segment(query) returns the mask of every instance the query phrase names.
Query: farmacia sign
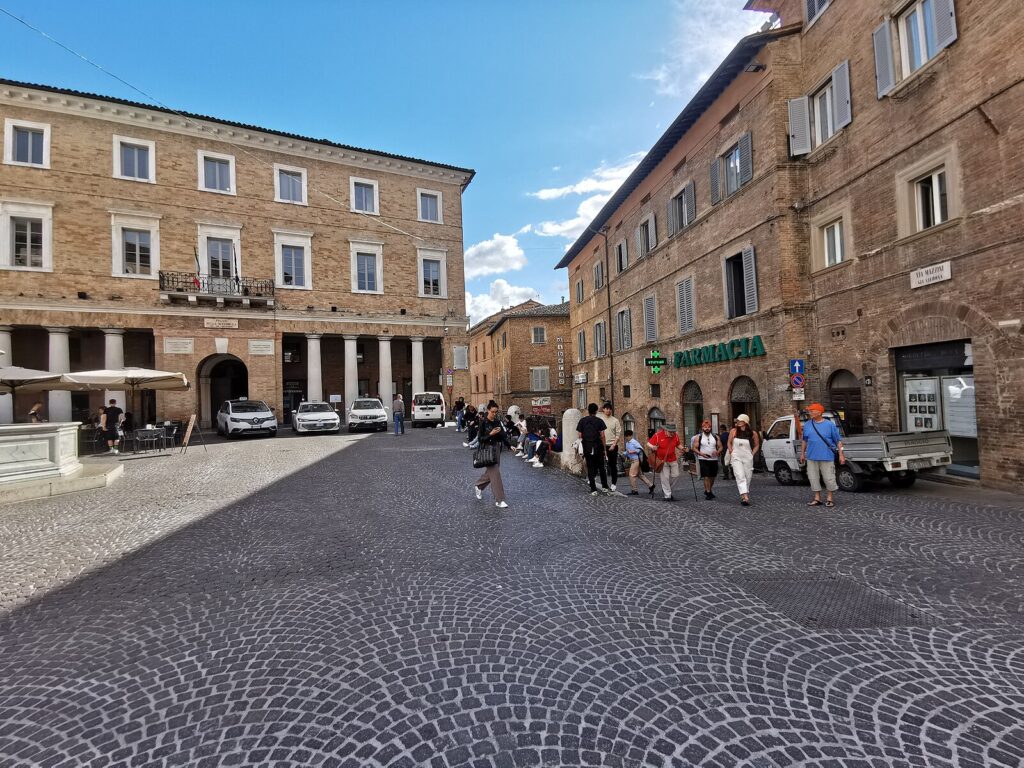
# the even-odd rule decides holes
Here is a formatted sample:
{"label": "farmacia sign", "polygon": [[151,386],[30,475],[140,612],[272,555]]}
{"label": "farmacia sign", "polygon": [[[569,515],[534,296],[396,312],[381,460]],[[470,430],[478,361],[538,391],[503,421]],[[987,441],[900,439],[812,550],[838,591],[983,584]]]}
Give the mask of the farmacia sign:
{"label": "farmacia sign", "polygon": [[674,352],[674,364],[676,368],[697,366],[706,364],[730,361],[736,359],[757,357],[767,355],[761,336],[733,339],[727,342],[702,346],[683,351]]}

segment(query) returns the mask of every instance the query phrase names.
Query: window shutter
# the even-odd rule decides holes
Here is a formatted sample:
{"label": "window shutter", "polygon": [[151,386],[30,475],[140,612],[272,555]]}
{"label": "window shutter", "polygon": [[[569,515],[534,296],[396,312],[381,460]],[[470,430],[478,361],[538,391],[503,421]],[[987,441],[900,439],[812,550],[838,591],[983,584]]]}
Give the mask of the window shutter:
{"label": "window shutter", "polygon": [[717,157],[713,159],[710,168],[710,185],[711,201],[712,205],[717,204],[721,198],[720,182],[719,178],[720,172],[720,158]]}
{"label": "window shutter", "polygon": [[809,99],[806,95],[789,101],[788,102],[790,153],[793,156],[805,155],[811,151],[811,135],[809,113]]}
{"label": "window shutter", "polygon": [[613,351],[618,352],[621,348],[622,313],[620,312],[615,315],[615,323],[613,329]]}
{"label": "window shutter", "polygon": [[691,180],[686,186],[684,192],[684,198],[686,209],[686,225],[689,226],[695,221],[696,215],[695,192],[695,182]]}
{"label": "window shutter", "polygon": [[739,142],[740,164],[740,185],[744,184],[750,181],[753,175],[752,158],[752,137],[750,131],[741,136]]}
{"label": "window shutter", "polygon": [[578,359],[582,361],[586,360],[586,335],[584,331],[578,331]]}
{"label": "window shutter", "polygon": [[693,277],[684,280],[677,284],[677,296],[679,329],[680,333],[686,333],[692,331],[694,327],[693,286]]}
{"label": "window shutter", "polygon": [[650,245],[650,249],[653,250],[657,245],[658,241],[656,223],[656,216],[652,213],[649,219]]}
{"label": "window shutter", "polygon": [[655,296],[645,297],[643,306],[644,316],[645,342],[654,342],[657,338],[656,307]]}
{"label": "window shutter", "polygon": [[818,0],[806,0],[806,19],[809,23],[816,16],[817,12],[817,8]]}
{"label": "window shutter", "polygon": [[940,50],[952,44],[957,38],[957,32],[954,9],[954,0],[933,0],[934,18],[934,29],[936,37],[936,47]]}
{"label": "window shutter", "polygon": [[677,213],[677,201],[675,197],[670,197],[667,208],[668,220],[668,237],[672,237],[677,232],[679,228]]}
{"label": "window shutter", "polygon": [[623,336],[623,349],[628,349],[632,347],[631,328],[631,310],[628,309],[624,311],[623,317],[624,321]]}
{"label": "window shutter", "polygon": [[638,226],[635,233],[636,253],[637,259],[642,258],[645,254],[643,241],[642,228]]}
{"label": "window shutter", "polygon": [[852,122],[852,113],[849,64],[848,60],[840,63],[833,71],[832,76],[834,104],[835,130],[841,129]]}
{"label": "window shutter", "polygon": [[875,69],[876,75],[877,96],[880,100],[895,88],[895,73],[890,26],[890,22],[886,19],[873,33]]}
{"label": "window shutter", "polygon": [[756,271],[755,254],[753,246],[747,246],[742,252],[742,259],[744,286],[744,291],[747,314],[758,312],[757,276]]}
{"label": "window shutter", "polygon": [[629,263],[628,239],[623,239],[621,243],[622,255],[622,263],[624,269],[628,267]]}

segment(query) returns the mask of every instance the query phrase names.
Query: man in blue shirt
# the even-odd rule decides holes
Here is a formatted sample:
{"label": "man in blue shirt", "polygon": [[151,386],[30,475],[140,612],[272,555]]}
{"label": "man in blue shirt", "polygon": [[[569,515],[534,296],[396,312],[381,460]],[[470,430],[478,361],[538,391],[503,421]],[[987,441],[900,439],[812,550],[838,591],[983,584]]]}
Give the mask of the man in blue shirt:
{"label": "man in blue shirt", "polygon": [[840,464],[846,464],[840,434],[836,423],[823,419],[824,407],[819,403],[812,403],[807,409],[811,418],[803,425],[802,436],[801,463],[806,462],[806,472],[815,496],[808,506],[821,506],[822,483],[827,491],[825,507],[834,507],[833,492],[837,489],[835,463],[837,457]]}

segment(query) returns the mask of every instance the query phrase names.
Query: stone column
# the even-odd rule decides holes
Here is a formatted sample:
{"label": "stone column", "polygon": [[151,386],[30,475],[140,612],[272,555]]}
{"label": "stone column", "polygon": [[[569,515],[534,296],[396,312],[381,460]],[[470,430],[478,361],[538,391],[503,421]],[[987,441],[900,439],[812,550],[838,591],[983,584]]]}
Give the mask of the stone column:
{"label": "stone column", "polygon": [[[14,365],[12,355],[12,335],[13,329],[9,326],[0,326],[0,354],[0,367],[8,367]],[[14,419],[13,408],[13,396],[8,394],[0,394],[0,424],[8,424],[13,423]]]}
{"label": "stone column", "polygon": [[[124,347],[123,343],[125,330],[120,329],[103,328],[104,338],[105,357],[104,368],[110,370],[120,369],[124,367]],[[108,403],[110,399],[115,399],[118,406],[123,410],[129,410],[125,403],[125,391],[106,390],[104,397],[104,406]],[[132,408],[136,407],[133,402]],[[141,421],[140,417],[137,421]]]}
{"label": "stone column", "polygon": [[[72,329],[65,327],[48,327],[49,371],[56,373],[66,373],[70,372],[69,336]],[[71,393],[63,391],[51,391],[49,395],[49,406],[47,416],[49,422],[71,422]]]}
{"label": "stone column", "polygon": [[390,418],[392,410],[391,408],[394,397],[392,390],[391,336],[378,336],[379,348],[379,391],[381,400]]}
{"label": "stone column", "polygon": [[321,352],[321,334],[306,334],[307,342],[307,401],[323,401]]}
{"label": "stone column", "polygon": [[425,391],[424,367],[423,358],[423,337],[411,337],[412,349],[412,390],[414,395]]}
{"label": "stone column", "polygon": [[344,377],[345,399],[344,409],[346,413],[360,394],[358,390],[358,365],[357,336],[344,336]]}

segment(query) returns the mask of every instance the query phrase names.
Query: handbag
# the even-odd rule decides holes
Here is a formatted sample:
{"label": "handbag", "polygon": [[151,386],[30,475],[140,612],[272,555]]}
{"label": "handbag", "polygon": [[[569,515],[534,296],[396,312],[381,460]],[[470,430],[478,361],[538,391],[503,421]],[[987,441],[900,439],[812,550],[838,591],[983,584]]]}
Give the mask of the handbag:
{"label": "handbag", "polygon": [[573,443],[573,447],[576,453],[582,456],[584,452],[582,440],[577,438]]}
{"label": "handbag", "polygon": [[499,447],[497,443],[491,442],[479,445],[474,451],[473,456],[473,464],[474,468],[485,468],[497,464]]}
{"label": "handbag", "polygon": [[724,465],[727,466],[731,465],[732,461],[732,449],[728,449],[725,454],[723,460]]}

